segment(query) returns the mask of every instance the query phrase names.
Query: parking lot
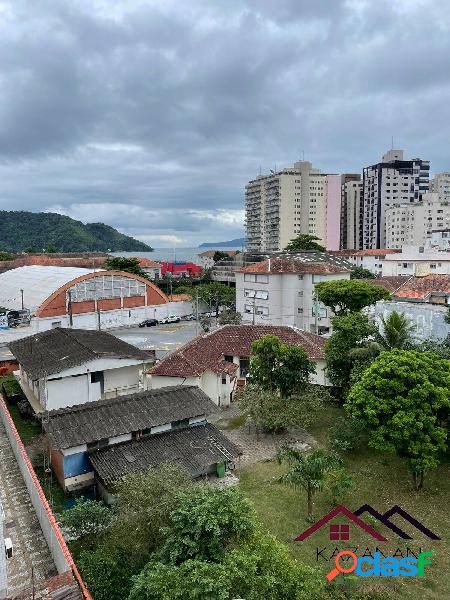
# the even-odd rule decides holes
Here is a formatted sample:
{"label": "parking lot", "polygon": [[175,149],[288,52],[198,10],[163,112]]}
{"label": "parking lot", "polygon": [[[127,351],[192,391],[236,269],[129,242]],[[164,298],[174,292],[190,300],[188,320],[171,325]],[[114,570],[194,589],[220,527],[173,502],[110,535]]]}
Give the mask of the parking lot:
{"label": "parking lot", "polygon": [[203,331],[200,325],[195,321],[182,321],[178,323],[141,328],[137,327],[108,330],[113,334],[123,340],[144,350],[155,350],[157,359],[160,359],[169,353],[173,352],[183,345],[197,336]]}

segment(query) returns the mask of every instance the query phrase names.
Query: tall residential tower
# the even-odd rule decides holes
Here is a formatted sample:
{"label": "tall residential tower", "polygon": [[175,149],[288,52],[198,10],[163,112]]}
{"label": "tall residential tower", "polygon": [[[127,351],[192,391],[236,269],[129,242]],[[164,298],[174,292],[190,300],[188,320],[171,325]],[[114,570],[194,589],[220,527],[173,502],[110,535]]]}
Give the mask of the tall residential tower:
{"label": "tall residential tower", "polygon": [[298,161],[292,167],[260,176],[246,184],[246,251],[267,252],[283,250],[291,240],[301,234],[309,234],[317,236],[328,250],[339,249],[340,239],[339,229],[341,196],[341,179],[339,175],[326,174],[315,168],[308,161]]}
{"label": "tall residential tower", "polygon": [[396,204],[421,202],[423,195],[429,188],[429,176],[430,162],[417,158],[405,161],[403,157],[403,150],[390,150],[382,158],[381,162],[364,168],[363,173],[363,220],[362,243],[364,249],[386,248],[386,209]]}

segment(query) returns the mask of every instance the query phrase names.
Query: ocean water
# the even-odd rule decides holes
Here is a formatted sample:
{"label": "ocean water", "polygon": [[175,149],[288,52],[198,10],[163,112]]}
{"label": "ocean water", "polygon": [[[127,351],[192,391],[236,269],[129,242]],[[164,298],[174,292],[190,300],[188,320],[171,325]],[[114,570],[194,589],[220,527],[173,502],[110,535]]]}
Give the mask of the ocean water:
{"label": "ocean water", "polygon": [[242,247],[225,247],[221,248],[215,247],[177,247],[175,248],[155,248],[153,252],[120,252],[112,253],[116,256],[130,256],[146,258],[157,261],[188,261],[196,263],[199,263],[198,255],[203,252],[209,250],[238,250],[242,251]]}

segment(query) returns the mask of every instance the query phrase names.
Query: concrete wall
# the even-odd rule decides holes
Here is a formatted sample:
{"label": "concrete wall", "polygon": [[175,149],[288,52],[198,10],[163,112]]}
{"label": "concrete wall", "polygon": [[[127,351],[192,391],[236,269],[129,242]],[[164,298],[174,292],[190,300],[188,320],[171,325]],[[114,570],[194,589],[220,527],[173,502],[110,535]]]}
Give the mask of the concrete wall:
{"label": "concrete wall", "polygon": [[45,539],[48,545],[56,567],[60,574],[71,570],[80,585],[85,600],[93,600],[79,574],[54,516],[49,506],[27,454],[14,425],[2,396],[0,396],[0,417],[2,421],[29,494],[33,506],[35,510]]}
{"label": "concrete wall", "polygon": [[448,307],[445,305],[439,305],[423,303],[404,302],[380,301],[375,304],[374,313],[378,326],[381,326],[381,316],[387,317],[393,311],[404,314],[410,318],[415,327],[414,336],[420,340],[430,339],[439,340],[444,340],[450,333],[450,325],[445,322],[444,318],[447,313]]}

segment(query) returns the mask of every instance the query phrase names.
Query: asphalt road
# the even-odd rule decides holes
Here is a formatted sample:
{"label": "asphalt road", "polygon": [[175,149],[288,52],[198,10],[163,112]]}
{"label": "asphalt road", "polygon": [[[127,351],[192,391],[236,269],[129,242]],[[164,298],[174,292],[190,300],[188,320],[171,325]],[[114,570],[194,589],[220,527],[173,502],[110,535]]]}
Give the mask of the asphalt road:
{"label": "asphalt road", "polygon": [[110,333],[131,344],[145,350],[154,349],[156,352],[156,357],[159,359],[172,352],[195,337],[202,332],[201,327],[194,321],[190,321],[184,322],[143,328],[135,327],[109,330]]}

